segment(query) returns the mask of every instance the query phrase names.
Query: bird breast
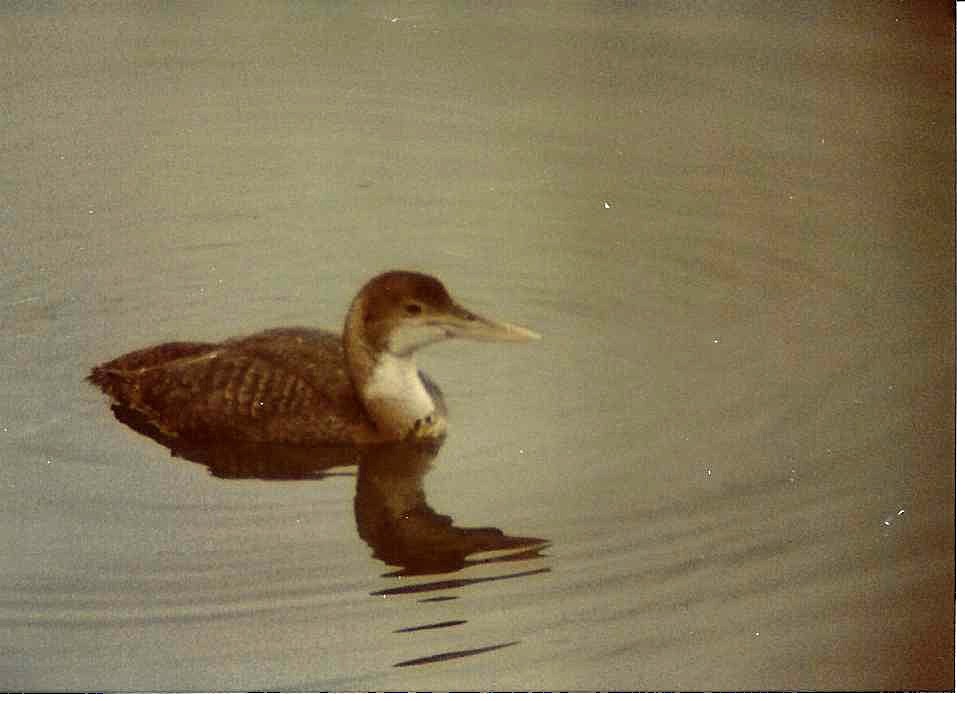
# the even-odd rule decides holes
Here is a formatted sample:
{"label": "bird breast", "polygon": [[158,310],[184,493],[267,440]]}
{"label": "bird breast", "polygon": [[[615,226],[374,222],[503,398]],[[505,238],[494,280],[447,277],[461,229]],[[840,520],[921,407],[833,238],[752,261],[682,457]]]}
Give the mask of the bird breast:
{"label": "bird breast", "polygon": [[366,405],[380,429],[401,436],[407,435],[417,422],[433,416],[436,409],[435,403],[426,388],[419,374],[418,368],[409,356],[400,356],[387,352],[381,354],[374,366],[370,377],[363,390]]}

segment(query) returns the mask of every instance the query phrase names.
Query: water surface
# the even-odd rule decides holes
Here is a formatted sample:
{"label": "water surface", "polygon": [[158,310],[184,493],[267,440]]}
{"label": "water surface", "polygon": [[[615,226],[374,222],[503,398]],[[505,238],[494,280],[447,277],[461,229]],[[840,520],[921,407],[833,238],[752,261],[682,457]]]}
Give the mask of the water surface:
{"label": "water surface", "polygon": [[[785,4],[489,3],[417,3],[255,3],[64,6],[40,2],[8,3],[0,22],[3,111],[0,288],[0,687],[6,690],[947,689],[953,685],[954,511],[954,304],[953,17],[939,4]],[[392,267],[435,273],[470,308],[538,329],[544,340],[528,346],[445,344],[423,353],[422,364],[447,393],[452,430],[437,455],[381,460],[307,474],[237,474],[239,449],[213,469],[119,423],[84,377],[94,363],[164,340],[215,340],[272,326],[311,324],[337,329],[354,293],[369,276]],[[287,455],[270,464],[303,467],[312,457]]]}

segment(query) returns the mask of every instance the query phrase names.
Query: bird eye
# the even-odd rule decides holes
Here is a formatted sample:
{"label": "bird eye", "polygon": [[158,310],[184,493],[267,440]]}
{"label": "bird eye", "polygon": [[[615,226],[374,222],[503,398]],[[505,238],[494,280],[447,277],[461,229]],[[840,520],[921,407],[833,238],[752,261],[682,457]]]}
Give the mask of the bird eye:
{"label": "bird eye", "polygon": [[406,305],[405,306],[405,310],[408,314],[412,315],[416,315],[422,313],[422,308],[419,304],[411,303]]}

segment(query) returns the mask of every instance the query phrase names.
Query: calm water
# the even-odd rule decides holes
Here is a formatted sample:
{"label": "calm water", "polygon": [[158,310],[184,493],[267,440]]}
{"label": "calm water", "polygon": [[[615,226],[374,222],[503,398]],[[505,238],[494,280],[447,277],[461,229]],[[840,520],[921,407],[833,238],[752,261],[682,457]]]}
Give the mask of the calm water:
{"label": "calm water", "polygon": [[[954,184],[953,18],[941,4],[704,3],[684,11],[675,3],[440,3],[414,2],[111,5],[72,11],[55,2],[8,2],[0,19],[2,138],[0,302],[0,688],[7,690],[888,689],[953,687],[954,563]],[[446,343],[422,354],[422,365],[447,392],[453,426],[438,454],[387,451],[335,470],[312,472],[318,456],[225,446],[214,458],[156,442],[114,419],[104,398],[82,380],[91,365],[163,340],[214,340],[271,326],[307,324],[336,328],[356,288],[377,271],[401,267],[433,272],[467,306],[541,331],[544,341],[526,347]]]}

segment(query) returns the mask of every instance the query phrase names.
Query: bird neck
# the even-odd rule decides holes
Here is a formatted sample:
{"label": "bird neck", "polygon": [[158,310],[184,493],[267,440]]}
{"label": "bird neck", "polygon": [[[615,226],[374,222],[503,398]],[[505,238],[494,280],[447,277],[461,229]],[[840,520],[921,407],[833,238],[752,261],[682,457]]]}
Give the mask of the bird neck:
{"label": "bird neck", "polygon": [[382,434],[391,440],[404,438],[426,421],[435,420],[436,404],[426,387],[411,354],[399,355],[392,353],[385,344],[373,338],[366,327],[364,299],[356,298],[349,311],[343,331],[343,344],[347,369],[357,395],[370,418]]}

